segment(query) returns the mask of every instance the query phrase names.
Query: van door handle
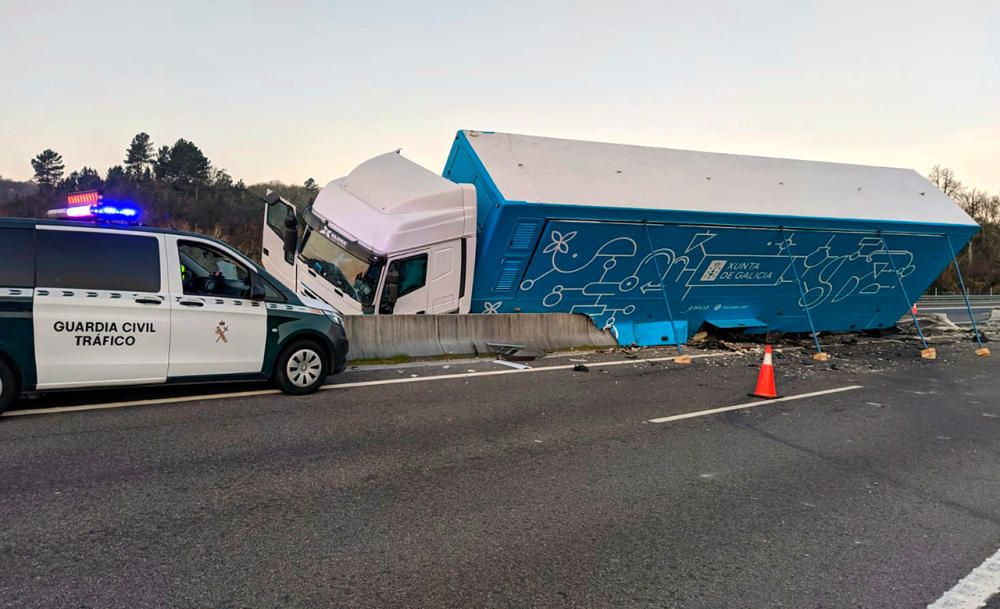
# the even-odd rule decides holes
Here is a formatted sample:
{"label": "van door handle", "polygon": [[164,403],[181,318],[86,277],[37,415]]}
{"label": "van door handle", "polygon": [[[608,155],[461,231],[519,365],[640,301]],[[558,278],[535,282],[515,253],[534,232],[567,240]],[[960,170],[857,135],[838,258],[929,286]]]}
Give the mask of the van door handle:
{"label": "van door handle", "polygon": [[138,296],[134,299],[136,303],[147,305],[158,305],[162,303],[161,299],[153,297],[146,297]]}
{"label": "van door handle", "polygon": [[318,277],[316,273],[312,270],[311,269],[307,269],[308,272],[310,276],[314,277]]}
{"label": "van door handle", "polygon": [[200,307],[204,306],[204,302],[200,300],[192,299],[183,299],[179,300],[179,304],[186,306],[195,307]]}
{"label": "van door handle", "polygon": [[265,256],[269,256],[269,250],[265,247],[263,247],[262,250],[263,255]]}

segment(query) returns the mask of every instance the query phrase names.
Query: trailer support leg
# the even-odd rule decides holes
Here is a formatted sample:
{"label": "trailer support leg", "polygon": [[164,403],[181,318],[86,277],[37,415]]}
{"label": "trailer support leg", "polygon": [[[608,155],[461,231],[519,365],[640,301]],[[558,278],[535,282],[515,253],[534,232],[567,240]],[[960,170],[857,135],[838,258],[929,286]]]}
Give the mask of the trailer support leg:
{"label": "trailer support leg", "polygon": [[[791,244],[789,243],[785,250],[799,290],[802,308],[806,315],[810,328],[816,351],[814,358],[819,361],[828,361],[828,355],[822,349],[811,313],[810,309],[806,304],[805,290],[796,266],[791,250]],[[782,226],[780,232],[781,237],[783,244],[785,241],[785,232]]]}
{"label": "trailer support leg", "polygon": [[978,346],[976,354],[982,356],[986,356],[990,355],[990,350],[983,345],[982,338],[979,332],[975,317],[961,271],[957,260],[957,256],[949,235],[945,234],[945,236],[952,259],[963,297],[972,325],[974,333]]}
{"label": "trailer support leg", "polygon": [[[665,282],[665,278],[656,255],[648,226],[644,221],[643,226],[650,252],[653,259],[657,274],[662,296],[665,304],[673,335],[676,344],[678,355],[678,363],[690,363],[689,356],[683,356],[682,351],[680,338],[677,332],[677,328],[672,313]],[[684,361],[680,361],[681,357],[686,358]]]}
{"label": "trailer support leg", "polygon": [[882,232],[879,230],[878,234],[884,250],[906,303],[907,308],[910,314],[923,346],[921,353],[921,357],[931,360],[936,359],[936,350],[929,346],[926,339],[913,308],[913,303],[910,299],[901,276]]}

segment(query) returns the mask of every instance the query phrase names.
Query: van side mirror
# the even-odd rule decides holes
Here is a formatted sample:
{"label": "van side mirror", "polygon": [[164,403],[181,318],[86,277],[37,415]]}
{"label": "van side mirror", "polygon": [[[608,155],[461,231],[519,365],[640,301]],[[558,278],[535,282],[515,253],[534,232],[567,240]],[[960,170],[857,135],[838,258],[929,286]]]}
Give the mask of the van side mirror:
{"label": "van side mirror", "polygon": [[390,314],[394,311],[394,306],[398,298],[399,292],[400,276],[398,263],[395,262],[390,264],[386,272],[386,278],[380,303],[380,314]]}
{"label": "van side mirror", "polygon": [[297,221],[294,214],[291,214],[286,217],[284,224],[282,237],[283,243],[283,249],[286,260],[291,260],[294,256],[296,249],[298,236],[297,229]]}
{"label": "van side mirror", "polygon": [[266,293],[263,284],[256,274],[254,274],[251,279],[250,284],[250,299],[253,301],[264,301],[266,297]]}

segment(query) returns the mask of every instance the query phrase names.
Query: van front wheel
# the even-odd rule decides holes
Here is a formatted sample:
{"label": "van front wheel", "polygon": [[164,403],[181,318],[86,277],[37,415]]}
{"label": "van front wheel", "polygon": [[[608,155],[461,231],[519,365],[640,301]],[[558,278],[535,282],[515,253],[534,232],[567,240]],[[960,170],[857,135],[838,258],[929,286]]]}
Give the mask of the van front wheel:
{"label": "van front wheel", "polygon": [[290,395],[302,395],[315,392],[323,383],[330,370],[330,362],[325,350],[312,341],[296,341],[284,349],[279,356],[274,372],[274,381],[283,392]]}
{"label": "van front wheel", "polygon": [[0,413],[4,412],[14,400],[18,390],[17,383],[17,379],[13,370],[3,359],[0,359]]}

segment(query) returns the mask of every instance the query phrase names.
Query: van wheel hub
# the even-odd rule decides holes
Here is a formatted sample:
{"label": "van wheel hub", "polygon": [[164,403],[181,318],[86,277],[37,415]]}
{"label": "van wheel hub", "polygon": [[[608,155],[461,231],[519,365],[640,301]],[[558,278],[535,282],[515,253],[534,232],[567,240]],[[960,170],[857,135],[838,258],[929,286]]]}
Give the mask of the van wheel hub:
{"label": "van wheel hub", "polygon": [[312,349],[306,348],[295,351],[290,357],[286,366],[286,373],[289,380],[292,384],[298,387],[307,387],[315,383],[321,374],[322,368],[322,362],[318,353]]}

